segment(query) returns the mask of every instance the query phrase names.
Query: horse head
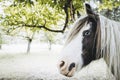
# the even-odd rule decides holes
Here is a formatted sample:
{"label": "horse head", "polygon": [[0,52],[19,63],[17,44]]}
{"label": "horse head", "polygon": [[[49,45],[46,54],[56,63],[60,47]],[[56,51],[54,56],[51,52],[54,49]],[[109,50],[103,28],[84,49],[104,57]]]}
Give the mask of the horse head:
{"label": "horse head", "polygon": [[87,16],[83,18],[78,19],[73,25],[73,28],[70,33],[66,42],[66,44],[62,51],[61,52],[59,61],[58,66],[60,73],[66,76],[70,77],[74,75],[75,73],[76,72],[83,68],[84,66],[88,65],[91,61],[96,59],[96,49],[97,43],[96,45],[97,39],[97,35],[96,35],[98,19],[98,15],[94,13],[94,12],[89,4],[85,4],[85,5]]}

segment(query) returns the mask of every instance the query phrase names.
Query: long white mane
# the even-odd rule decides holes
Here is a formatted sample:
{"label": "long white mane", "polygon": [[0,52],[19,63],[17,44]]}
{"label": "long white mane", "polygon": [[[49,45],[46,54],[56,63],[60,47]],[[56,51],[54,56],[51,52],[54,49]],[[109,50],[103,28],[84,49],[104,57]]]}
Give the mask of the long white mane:
{"label": "long white mane", "polygon": [[100,22],[101,37],[101,55],[103,55],[103,56],[106,61],[106,62],[111,70],[113,70],[115,76],[117,80],[120,80],[120,23],[118,22],[116,22],[112,20],[106,18],[100,15],[99,14]]}

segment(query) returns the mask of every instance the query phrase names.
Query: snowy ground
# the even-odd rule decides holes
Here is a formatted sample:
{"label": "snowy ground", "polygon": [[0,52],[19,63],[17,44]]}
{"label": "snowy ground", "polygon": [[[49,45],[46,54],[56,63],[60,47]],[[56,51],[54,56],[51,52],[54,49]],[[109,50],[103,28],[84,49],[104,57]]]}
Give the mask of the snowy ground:
{"label": "snowy ground", "polygon": [[[18,48],[9,48],[9,49],[4,46],[2,51],[0,53],[0,80],[113,80],[113,78],[111,74],[109,74],[109,72],[105,63],[103,59],[101,59],[97,61],[92,62],[89,66],[86,67],[73,77],[69,78],[63,76],[58,73],[57,66],[57,59],[58,53],[60,49],[56,46],[53,46],[57,48],[50,51],[43,48],[45,47],[40,48],[39,46],[38,51],[40,52],[34,52],[33,54],[32,50],[30,54],[25,54],[25,52],[20,49]],[[21,52],[17,52],[13,54],[9,54],[9,52],[12,53],[12,51],[18,51],[16,50],[20,51],[21,50]],[[24,48],[24,46],[21,47]]]}

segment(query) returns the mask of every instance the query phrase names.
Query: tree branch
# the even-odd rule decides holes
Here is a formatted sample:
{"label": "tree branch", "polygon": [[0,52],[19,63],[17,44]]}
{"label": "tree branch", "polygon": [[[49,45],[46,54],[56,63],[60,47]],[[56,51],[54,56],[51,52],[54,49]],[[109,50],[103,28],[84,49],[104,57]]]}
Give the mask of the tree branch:
{"label": "tree branch", "polygon": [[71,0],[70,5],[70,11],[71,21],[74,21],[75,19],[75,9],[73,3],[73,1]]}
{"label": "tree branch", "polygon": [[[68,22],[68,19],[66,19],[64,27],[60,30],[54,30],[47,27],[46,26],[46,20],[44,25],[35,25],[27,24],[23,22],[15,21],[15,22],[19,24],[14,24],[14,23],[8,25],[14,26],[18,26],[18,27],[16,27],[8,29],[8,31],[12,30],[12,31],[20,27],[21,26],[22,27],[27,27],[38,28],[42,28],[48,31],[62,33],[64,33],[65,30]],[[17,25],[21,25],[19,26]]]}
{"label": "tree branch", "polygon": [[42,28],[48,31],[55,32],[57,32],[64,33],[65,29],[64,26],[62,30],[55,30],[48,28],[44,25],[37,25],[39,26],[35,25],[24,24],[24,25],[21,26],[31,27]]}
{"label": "tree branch", "polygon": [[67,26],[69,19],[68,8],[70,4],[70,2],[73,0],[67,0],[64,7],[63,8],[66,15],[65,22],[63,29],[63,33],[64,32]]}

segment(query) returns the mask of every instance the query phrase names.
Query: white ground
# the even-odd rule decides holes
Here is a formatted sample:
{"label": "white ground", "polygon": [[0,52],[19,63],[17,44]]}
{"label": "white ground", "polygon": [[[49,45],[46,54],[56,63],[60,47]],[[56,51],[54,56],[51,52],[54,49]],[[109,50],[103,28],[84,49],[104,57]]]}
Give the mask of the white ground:
{"label": "white ground", "polygon": [[[0,52],[0,80],[113,80],[113,78],[111,74],[109,74],[109,72],[105,63],[103,59],[101,59],[97,61],[92,62],[91,64],[83,69],[77,74],[74,77],[70,78],[65,77],[59,74],[57,68],[57,59],[58,53],[60,49],[59,47],[55,46],[54,46],[55,48],[51,51],[49,51],[43,47],[39,47],[38,50],[40,52],[33,52],[29,54],[25,54],[23,50],[23,53],[22,50],[24,47],[25,46],[21,46],[19,47],[13,48],[13,46],[10,48],[9,46],[9,50],[7,47],[3,46],[3,50],[1,51]],[[13,53],[14,50],[15,51],[14,54],[10,54],[8,53]],[[22,49],[20,49],[20,47],[22,47]],[[19,54],[16,54],[17,52]]]}

